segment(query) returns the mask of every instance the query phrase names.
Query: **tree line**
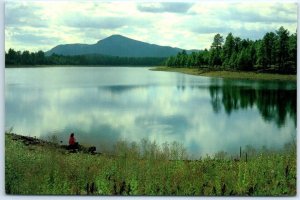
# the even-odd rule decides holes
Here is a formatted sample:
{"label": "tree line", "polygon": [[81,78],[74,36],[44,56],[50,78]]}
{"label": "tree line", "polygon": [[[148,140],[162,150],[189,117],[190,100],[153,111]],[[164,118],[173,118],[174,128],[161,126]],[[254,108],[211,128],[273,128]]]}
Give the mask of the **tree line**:
{"label": "tree line", "polygon": [[188,54],[184,50],[176,55],[167,58],[165,65],[171,67],[207,68],[211,69],[234,70],[254,70],[264,72],[290,73],[295,74],[297,66],[297,33],[290,34],[288,30],[283,27],[281,27],[274,32],[267,32],[262,39],[253,41],[248,39],[242,39],[239,37],[235,37],[231,32],[227,35],[224,42],[223,36],[216,34],[209,50],[205,49],[205,50]]}
{"label": "tree line", "polygon": [[16,51],[13,49],[9,49],[7,53],[5,53],[5,61],[6,67],[14,67],[22,65],[103,65],[118,66],[122,65],[129,66],[153,66],[162,65],[166,58],[160,57],[123,57],[94,54],[84,55],[68,56],[53,54],[47,57],[43,51],[33,52],[26,51],[20,52],[22,51]]}

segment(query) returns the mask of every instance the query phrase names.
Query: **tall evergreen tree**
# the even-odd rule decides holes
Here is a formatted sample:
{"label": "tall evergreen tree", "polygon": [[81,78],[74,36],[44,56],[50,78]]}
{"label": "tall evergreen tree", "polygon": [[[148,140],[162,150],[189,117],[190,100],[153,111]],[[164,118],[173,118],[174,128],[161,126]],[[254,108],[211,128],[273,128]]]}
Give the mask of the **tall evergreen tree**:
{"label": "tall evergreen tree", "polygon": [[277,37],[274,32],[269,32],[265,34],[262,40],[261,47],[261,53],[264,54],[263,57],[263,61],[262,63],[264,67],[270,67],[270,66],[275,64],[276,62],[276,45]]}
{"label": "tall evergreen tree", "polygon": [[265,45],[266,45],[264,41],[262,40],[261,39],[258,43],[257,50],[257,63],[260,68],[264,68],[263,67],[267,66],[268,61],[267,58],[266,48]]}
{"label": "tall evergreen tree", "polygon": [[297,65],[297,34],[295,33],[293,34],[289,37],[289,48],[288,52],[289,56],[289,62],[290,60],[289,64],[292,65],[290,66],[296,69]]}
{"label": "tall evergreen tree", "polygon": [[185,50],[183,50],[179,59],[180,59],[179,63],[180,62],[179,66],[182,67],[187,67],[188,56]]}
{"label": "tall evergreen tree", "polygon": [[221,54],[221,50],[223,42],[223,38],[220,34],[216,34],[214,37],[213,44],[212,42],[210,53],[210,57],[209,64],[212,66],[218,66],[222,65]]}
{"label": "tall evergreen tree", "polygon": [[278,31],[276,31],[278,38],[276,48],[277,52],[278,64],[281,70],[285,71],[286,70],[285,67],[286,67],[285,65],[288,59],[289,41],[289,31],[281,26]]}
{"label": "tall evergreen tree", "polygon": [[8,64],[17,64],[17,61],[20,60],[16,57],[18,56],[16,51],[15,50],[10,48],[11,49],[9,49],[7,54],[5,54],[5,62]]}
{"label": "tall evergreen tree", "polygon": [[30,52],[28,51],[23,51],[22,55],[21,56],[21,60],[22,64],[28,65],[31,64],[31,59]]}
{"label": "tall evergreen tree", "polygon": [[39,64],[45,64],[45,55],[43,51],[38,51],[36,54],[36,63]]}
{"label": "tall evergreen tree", "polygon": [[229,33],[226,38],[223,48],[222,61],[223,59],[223,66],[228,67],[230,66],[230,59],[235,49],[235,45],[234,38],[232,34],[233,33]]}
{"label": "tall evergreen tree", "polygon": [[243,48],[241,52],[238,55],[237,59],[237,63],[238,69],[243,70],[251,70],[253,66],[252,67],[251,51],[250,47],[246,47],[248,48]]}

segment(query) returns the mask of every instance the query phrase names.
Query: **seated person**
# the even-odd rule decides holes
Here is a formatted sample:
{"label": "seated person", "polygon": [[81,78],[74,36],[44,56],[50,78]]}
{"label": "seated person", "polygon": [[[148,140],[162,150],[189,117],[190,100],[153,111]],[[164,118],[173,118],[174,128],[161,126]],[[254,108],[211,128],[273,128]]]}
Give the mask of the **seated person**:
{"label": "seated person", "polygon": [[76,142],[76,140],[74,136],[74,133],[71,133],[69,140],[69,149],[74,149],[72,150],[77,149],[79,148],[78,142]]}

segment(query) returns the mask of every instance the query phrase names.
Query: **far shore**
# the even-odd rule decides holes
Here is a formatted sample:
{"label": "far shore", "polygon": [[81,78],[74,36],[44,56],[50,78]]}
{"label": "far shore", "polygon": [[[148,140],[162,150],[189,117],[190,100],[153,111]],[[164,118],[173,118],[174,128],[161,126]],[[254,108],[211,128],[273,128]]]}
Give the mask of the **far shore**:
{"label": "far shore", "polygon": [[[73,65],[69,64],[65,65],[58,65],[52,64],[54,65],[5,65],[6,70],[8,68],[47,68],[64,67],[143,67],[147,68],[150,67],[147,65],[83,65],[85,64],[79,65]],[[150,66],[151,67],[153,67],[154,66]]]}
{"label": "far shore", "polygon": [[257,80],[265,80],[276,81],[274,80],[281,81],[291,81],[296,82],[297,78],[297,75],[276,74],[272,73],[260,73],[256,72],[238,71],[227,71],[215,70],[211,71],[207,70],[203,70],[195,68],[179,68],[167,67],[161,66],[163,67],[158,67],[152,68],[149,70],[156,71],[160,71],[177,72],[192,75],[202,76],[209,77],[214,77],[223,78],[236,79]]}

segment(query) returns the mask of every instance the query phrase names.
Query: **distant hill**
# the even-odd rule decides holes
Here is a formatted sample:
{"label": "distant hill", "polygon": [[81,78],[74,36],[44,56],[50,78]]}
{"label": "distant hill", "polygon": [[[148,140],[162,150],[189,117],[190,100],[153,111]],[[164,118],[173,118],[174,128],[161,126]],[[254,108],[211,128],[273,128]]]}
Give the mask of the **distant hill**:
{"label": "distant hill", "polygon": [[[53,53],[61,55],[76,55],[97,54],[125,57],[167,57],[175,55],[184,49],[169,47],[171,46],[162,46],[154,44],[151,44],[125,37],[121,35],[113,35],[99,41],[95,44],[71,44],[59,45],[46,52],[46,55],[49,56],[53,54]],[[196,50],[191,50],[187,53],[194,51],[198,51]]]}

